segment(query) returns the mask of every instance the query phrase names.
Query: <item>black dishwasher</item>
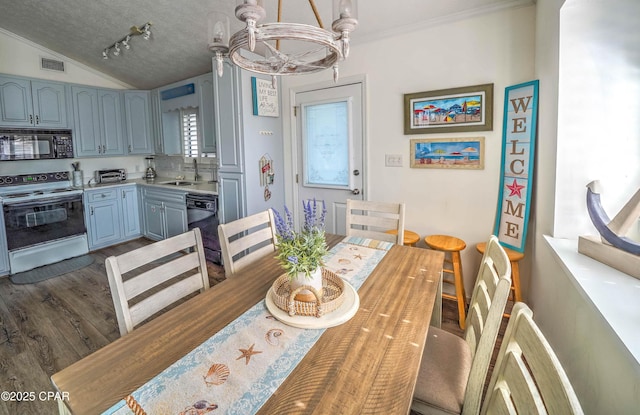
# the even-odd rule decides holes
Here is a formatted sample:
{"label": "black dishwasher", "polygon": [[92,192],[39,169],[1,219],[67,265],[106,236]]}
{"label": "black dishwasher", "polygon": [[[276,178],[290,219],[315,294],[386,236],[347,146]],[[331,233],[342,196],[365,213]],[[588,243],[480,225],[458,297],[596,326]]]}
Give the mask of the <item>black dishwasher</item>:
{"label": "black dishwasher", "polygon": [[199,228],[201,232],[205,254],[207,261],[217,264],[221,264],[221,250],[217,230],[219,222],[217,213],[218,197],[217,195],[195,193],[190,193],[186,195],[187,217],[188,229]]}

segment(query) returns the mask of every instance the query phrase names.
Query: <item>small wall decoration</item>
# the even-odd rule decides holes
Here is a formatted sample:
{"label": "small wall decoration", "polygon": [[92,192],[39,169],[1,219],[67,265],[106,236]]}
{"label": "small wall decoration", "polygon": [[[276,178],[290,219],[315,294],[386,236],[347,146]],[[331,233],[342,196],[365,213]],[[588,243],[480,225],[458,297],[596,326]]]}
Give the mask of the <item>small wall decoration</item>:
{"label": "small wall decoration", "polygon": [[536,131],[539,80],[535,80],[506,88],[505,92],[501,178],[495,227],[493,232],[504,246],[519,252],[524,252],[529,214],[530,214]]}
{"label": "small wall decoration", "polygon": [[470,137],[468,138],[417,139],[411,139],[411,153],[410,168],[416,168],[468,169],[484,169],[484,137]]}
{"label": "small wall decoration", "polygon": [[421,134],[455,132],[488,131],[493,129],[492,117],[493,105],[493,83],[473,86],[422,92],[404,95],[404,134]]}
{"label": "small wall decoration", "polygon": [[252,85],[253,107],[253,114],[259,116],[279,117],[278,89],[274,88],[271,81],[270,81],[255,77],[251,78]]}

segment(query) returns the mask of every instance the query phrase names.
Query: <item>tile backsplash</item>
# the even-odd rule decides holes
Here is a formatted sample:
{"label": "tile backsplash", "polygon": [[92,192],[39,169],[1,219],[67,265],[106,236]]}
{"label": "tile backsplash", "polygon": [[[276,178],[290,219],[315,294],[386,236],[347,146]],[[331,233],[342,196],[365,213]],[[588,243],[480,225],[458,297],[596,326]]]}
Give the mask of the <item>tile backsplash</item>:
{"label": "tile backsplash", "polygon": [[217,158],[212,157],[187,158],[180,156],[175,156],[155,155],[155,166],[157,174],[162,177],[171,177],[182,176],[188,180],[193,179],[195,172],[193,159],[197,161],[198,170],[201,180],[212,181],[217,180]]}

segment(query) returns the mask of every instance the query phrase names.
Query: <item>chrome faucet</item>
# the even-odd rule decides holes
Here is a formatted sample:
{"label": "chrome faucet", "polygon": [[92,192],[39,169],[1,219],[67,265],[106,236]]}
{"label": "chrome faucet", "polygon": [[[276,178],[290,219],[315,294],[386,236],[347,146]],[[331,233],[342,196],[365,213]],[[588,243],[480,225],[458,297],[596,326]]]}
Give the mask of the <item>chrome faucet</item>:
{"label": "chrome faucet", "polygon": [[194,161],[194,172],[195,170],[194,177],[194,181],[196,181],[197,182],[200,178],[200,174],[199,176],[198,170],[197,159],[194,158],[193,163]]}

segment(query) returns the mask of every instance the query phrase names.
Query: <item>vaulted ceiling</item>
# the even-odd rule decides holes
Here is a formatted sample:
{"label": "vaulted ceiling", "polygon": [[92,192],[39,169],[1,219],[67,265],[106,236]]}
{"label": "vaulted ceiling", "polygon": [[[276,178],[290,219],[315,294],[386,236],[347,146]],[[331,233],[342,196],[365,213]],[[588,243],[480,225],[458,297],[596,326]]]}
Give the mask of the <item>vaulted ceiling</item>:
{"label": "vaulted ceiling", "polygon": [[[207,14],[212,11],[222,11],[230,17],[232,33],[242,28],[244,24],[235,18],[236,0],[22,0],[0,0],[0,28],[40,45],[62,56],[67,57],[139,89],[150,89],[211,71],[211,54],[207,48]],[[358,4],[359,27],[351,36],[354,44],[427,25],[436,24],[504,8],[531,4],[535,0],[402,0],[398,1],[378,0],[360,0]],[[140,27],[150,21],[152,36],[147,42],[141,36],[133,37],[130,50],[124,50],[120,56],[104,60],[101,51],[126,35],[132,26]],[[303,0],[283,1],[283,21],[316,24],[309,3]],[[325,26],[329,27],[332,20],[332,0],[315,0]],[[266,21],[275,21],[278,0],[264,0],[267,16]]]}

